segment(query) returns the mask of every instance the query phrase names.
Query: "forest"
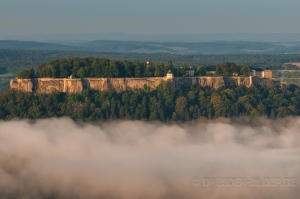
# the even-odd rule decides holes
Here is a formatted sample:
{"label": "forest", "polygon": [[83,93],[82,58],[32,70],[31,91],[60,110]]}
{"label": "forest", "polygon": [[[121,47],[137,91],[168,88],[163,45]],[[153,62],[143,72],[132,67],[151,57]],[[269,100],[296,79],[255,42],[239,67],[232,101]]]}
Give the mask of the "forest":
{"label": "forest", "polygon": [[239,65],[249,66],[252,68],[264,68],[267,66],[272,70],[279,70],[286,69],[299,70],[298,66],[288,65],[284,63],[296,62],[300,62],[300,54],[280,54],[276,55],[264,54],[228,54],[206,55],[183,55],[167,53],[155,53],[151,54],[145,53],[126,53],[104,52],[79,51],[37,50],[18,50],[0,49],[0,93],[9,87],[9,79],[16,77],[17,74],[26,69],[32,68],[36,70],[40,63],[47,62],[54,59],[66,59],[70,56],[84,58],[91,57],[109,59],[124,62],[124,60],[132,62],[145,62],[149,60],[154,63],[162,62],[166,66],[170,60],[175,68],[181,67],[186,64],[195,68],[199,66],[204,66],[205,68],[209,68],[223,62],[233,62]]}
{"label": "forest", "polygon": [[[199,66],[195,69],[188,66],[186,62],[180,67],[175,68],[170,60],[165,64],[162,62],[155,63],[134,61],[136,62],[126,61],[118,61],[100,58],[89,57],[83,58],[77,58],[70,56],[67,58],[59,59],[41,63],[37,68],[36,74],[33,68],[25,70],[18,74],[17,77],[22,79],[38,77],[37,78],[43,77],[56,78],[67,78],[71,76],[73,78],[96,77],[106,78],[135,77],[164,77],[169,70],[171,70],[175,77],[182,77],[189,76],[188,71],[191,70],[195,71],[195,76],[203,76],[207,75],[205,66]],[[217,75],[229,76],[235,73],[242,76],[250,76],[250,67],[238,65],[232,62],[223,62],[215,66]]]}
{"label": "forest", "polygon": [[248,116],[253,117],[264,116],[270,118],[277,118],[300,115],[300,88],[294,85],[290,85],[286,90],[282,90],[276,87],[268,88],[257,87],[253,86],[249,88],[242,86],[233,86],[229,85],[216,89],[194,85],[177,90],[167,82],[163,82],[154,90],[150,91],[146,89],[117,93],[111,88],[105,92],[100,92],[89,90],[84,90],[82,94],[72,94],[60,93],[46,94],[24,93],[8,89],[4,92],[0,94],[0,119],[9,120],[15,118],[26,118],[33,119],[68,116],[75,120],[84,121],[99,121],[120,119],[153,121],[158,120],[164,122],[197,120],[202,118],[211,119],[222,117],[233,117]]}
{"label": "forest", "polygon": [[[254,117],[263,116],[271,118],[279,118],[291,115],[300,115],[300,88],[295,85],[290,85],[284,88],[275,87],[267,88],[257,86],[253,86],[249,88],[242,86],[227,85],[217,89],[197,85],[185,86],[179,90],[175,90],[171,83],[162,81],[161,83],[155,90],[143,89],[118,93],[111,87],[107,91],[101,92],[90,90],[85,90],[80,94],[53,93],[49,94],[24,93],[8,89],[4,92],[0,94],[0,119],[9,120],[15,118],[26,118],[33,119],[68,116],[75,120],[88,121],[98,121],[120,119],[171,122],[196,120],[201,118],[210,119],[222,117],[226,117],[230,118],[234,117],[247,116]],[[186,64],[179,68],[175,68],[170,60],[166,65],[162,62],[154,63],[123,61],[116,61],[107,59],[90,57],[80,58],[70,57],[43,62],[37,67],[36,74],[33,68],[25,70],[17,75],[20,78],[49,77],[57,78],[71,76],[80,78],[83,77],[131,77],[164,76],[168,70],[173,70],[176,76],[188,76],[187,72],[188,68]],[[215,66],[216,71],[216,75],[231,75],[236,72],[239,75],[249,75],[250,66],[238,65],[232,62],[221,62]],[[206,69],[202,66],[198,66],[195,71],[196,75],[206,75]]]}
{"label": "forest", "polygon": [[60,51],[38,50],[10,50],[0,49],[0,65],[2,73],[5,72],[16,74],[25,69],[32,68],[36,69],[39,64],[43,62],[48,62],[49,60],[65,58],[70,56],[79,57],[92,57],[116,60],[140,61],[144,62],[148,60],[152,62],[162,62],[166,64],[168,61],[172,61],[174,67],[179,67],[186,63],[190,66],[194,67],[199,65],[208,66],[215,65],[221,62],[234,62],[238,64],[247,65],[254,68],[262,68],[266,66],[273,70],[288,69],[297,69],[297,67],[284,65],[284,63],[293,62],[300,62],[300,54],[283,54],[279,55],[257,54],[231,54],[209,55],[179,55],[167,53],[156,53],[152,54],[140,53],[114,53],[79,51]]}
{"label": "forest", "polygon": [[[180,90],[176,90],[169,82],[162,81],[160,85],[154,90],[150,90],[146,88],[133,91],[127,91],[120,93],[116,93],[112,87],[105,92],[101,92],[90,90],[85,90],[80,94],[73,94],[59,93],[47,94],[25,93],[8,89],[4,92],[0,94],[0,119],[26,118],[33,119],[68,116],[76,120],[91,121],[120,119],[133,120],[142,120],[153,121],[158,120],[164,122],[197,120],[202,118],[211,119],[222,117],[234,117],[247,116],[254,117],[263,116],[271,118],[279,118],[294,115],[300,115],[300,88],[295,85],[290,85],[286,88],[273,87],[269,88],[265,88],[257,86],[253,86],[249,88],[242,86],[227,85],[217,89],[197,85],[183,86]],[[37,67],[36,74],[33,68],[25,70],[18,74],[18,78],[51,77],[56,78],[72,76],[77,77],[129,77],[164,76],[168,70],[173,70],[176,76],[187,76],[188,65],[177,68],[175,68],[170,60],[166,65],[162,62],[148,64],[145,62],[118,61],[100,58],[95,58],[91,57],[81,58],[70,56],[70,57],[43,62]],[[250,66],[238,65],[232,62],[223,62],[215,65],[216,75],[231,75],[234,73],[241,75],[249,75]],[[206,68],[199,65],[196,69],[196,75],[206,75]]]}

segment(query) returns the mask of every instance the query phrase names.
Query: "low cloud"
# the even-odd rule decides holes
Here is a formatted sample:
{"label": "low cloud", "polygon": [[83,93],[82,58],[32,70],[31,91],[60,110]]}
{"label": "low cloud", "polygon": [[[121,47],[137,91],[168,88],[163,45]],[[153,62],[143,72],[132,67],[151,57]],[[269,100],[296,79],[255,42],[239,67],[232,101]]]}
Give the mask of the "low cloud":
{"label": "low cloud", "polygon": [[[300,118],[289,118],[275,121],[262,118],[258,120],[251,120],[247,118],[217,120],[198,123],[194,122],[168,125],[160,123],[151,123],[136,121],[123,121],[109,122],[102,124],[77,124],[67,118],[30,121],[18,120],[0,122],[0,198],[123,198],[127,199],[146,198],[299,198],[300,190],[300,155]],[[243,186],[237,182],[241,179],[245,180]],[[277,183],[269,183],[276,178]]]}

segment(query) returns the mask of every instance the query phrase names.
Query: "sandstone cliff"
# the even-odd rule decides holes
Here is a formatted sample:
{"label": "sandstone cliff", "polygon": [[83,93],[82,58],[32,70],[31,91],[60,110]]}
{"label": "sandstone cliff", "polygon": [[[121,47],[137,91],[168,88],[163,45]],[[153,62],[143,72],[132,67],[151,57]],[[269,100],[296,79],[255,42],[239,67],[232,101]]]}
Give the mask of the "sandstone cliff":
{"label": "sandstone cliff", "polygon": [[253,84],[258,85],[264,86],[269,86],[273,84],[271,79],[252,78],[252,76],[248,77],[189,77],[169,78],[165,77],[149,78],[84,78],[80,79],[58,78],[48,78],[26,79],[12,79],[10,83],[10,88],[13,89],[25,92],[48,93],[58,92],[75,93],[81,93],[85,89],[90,89],[100,91],[104,91],[108,89],[110,84],[117,92],[128,91],[132,91],[136,89],[144,89],[146,85],[146,87],[152,90],[156,88],[162,81],[169,81],[174,85],[176,89],[179,89],[186,85],[200,85],[204,87],[208,86],[216,89],[222,86],[229,84],[241,86],[242,85],[249,87]]}
{"label": "sandstone cliff", "polygon": [[174,82],[175,86],[176,89],[180,89],[185,85],[200,85],[204,87],[208,86],[216,89],[220,87],[225,85],[225,83],[223,77],[181,77],[179,78],[174,78]]}
{"label": "sandstone cliff", "polygon": [[277,84],[279,84],[279,82],[277,83],[275,83],[273,79],[265,78],[263,78],[253,77],[253,84],[256,85],[263,87],[269,87],[273,86]]}
{"label": "sandstone cliff", "polygon": [[62,78],[58,79],[50,78],[36,78],[38,79],[33,79],[34,91],[38,93],[49,93],[58,92],[75,93],[79,93],[83,91],[83,87],[81,79],[70,79]]}
{"label": "sandstone cliff", "polygon": [[11,79],[10,84],[10,88],[16,90],[18,90],[24,92],[31,92],[35,91],[33,89],[33,83],[32,79]]}
{"label": "sandstone cliff", "polygon": [[168,81],[163,77],[161,78],[84,78],[80,79],[58,78],[48,78],[26,79],[12,79],[10,82],[10,88],[16,90],[25,92],[48,93],[58,92],[75,93],[81,93],[85,89],[90,89],[100,91],[104,91],[108,89],[110,84],[117,92],[128,91],[132,91],[136,89],[143,89],[146,85],[149,89],[153,90],[163,81]]}

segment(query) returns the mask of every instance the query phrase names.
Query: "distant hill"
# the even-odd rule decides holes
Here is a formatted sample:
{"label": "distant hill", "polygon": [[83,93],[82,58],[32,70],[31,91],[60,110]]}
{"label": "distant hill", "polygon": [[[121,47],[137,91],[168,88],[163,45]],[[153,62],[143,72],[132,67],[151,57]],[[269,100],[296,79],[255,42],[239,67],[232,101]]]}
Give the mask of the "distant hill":
{"label": "distant hill", "polygon": [[75,50],[76,48],[69,46],[58,44],[41,42],[31,41],[26,41],[8,40],[0,40],[0,49],[6,49],[25,50]]}
{"label": "distant hill", "polygon": [[74,33],[68,34],[45,34],[23,35],[3,35],[1,38],[5,40],[9,40],[14,39],[14,40],[33,41],[40,41],[44,42],[55,41],[68,41],[72,42],[85,41],[106,40],[123,41],[132,41],[155,42],[208,42],[225,41],[229,42],[234,41],[265,42],[275,42],[300,41],[300,33],[240,33],[217,33],[195,34],[143,34],[136,34],[121,32],[104,32],[100,33],[86,33],[78,34]]}
{"label": "distant hill", "polygon": [[116,41],[102,40],[98,40],[100,41],[96,41],[88,42],[83,44],[82,47],[91,51],[106,52],[130,53],[160,53],[164,52],[171,53],[175,53],[177,52],[168,47],[169,46],[165,43],[155,42],[148,42],[128,41]]}
{"label": "distant hill", "polygon": [[[246,53],[244,54],[253,53],[268,53],[272,54],[278,51],[279,52],[287,47],[281,45],[268,43],[258,42],[138,42],[132,41],[128,42],[122,41],[104,41],[94,41],[83,44],[82,47],[85,49],[93,51],[110,52],[118,52],[122,53],[127,52],[134,53],[132,52],[141,53],[149,53],[164,52],[176,54],[225,54]],[[300,52],[300,47],[294,50]]]}
{"label": "distant hill", "polygon": [[165,53],[187,55],[198,54],[202,54],[206,55],[211,54],[273,54],[300,53],[300,43],[298,42],[275,43],[263,42],[252,42],[238,41],[230,42],[228,41],[224,42],[218,41],[220,42],[155,42],[123,41],[101,40],[85,42],[62,42],[50,43],[30,41],[4,40],[0,40],[0,49],[29,50],[51,50],[74,51],[110,52],[119,53]]}

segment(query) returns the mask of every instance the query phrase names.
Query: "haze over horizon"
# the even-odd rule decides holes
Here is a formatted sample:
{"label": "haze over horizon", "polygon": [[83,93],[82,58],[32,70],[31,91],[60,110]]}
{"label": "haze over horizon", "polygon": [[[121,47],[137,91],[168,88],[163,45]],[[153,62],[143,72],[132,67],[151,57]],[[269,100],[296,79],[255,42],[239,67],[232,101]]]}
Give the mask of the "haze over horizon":
{"label": "haze over horizon", "polygon": [[167,0],[163,1],[155,0],[146,0],[144,1],[132,0],[123,1],[119,0],[100,0],[102,1],[90,0],[87,2],[76,0],[55,0],[49,1],[27,0],[2,0],[2,5],[0,8],[0,24],[1,28],[0,33],[0,39],[13,39],[32,38],[39,35],[49,36],[52,39],[64,39],[57,35],[84,35],[80,37],[73,37],[76,39],[88,39],[88,35],[93,35],[90,33],[102,33],[99,35],[126,33],[136,35],[179,35],[176,39],[181,38],[180,35],[218,34],[239,33],[237,34],[252,33],[264,34],[275,33],[300,33],[300,28],[298,25],[300,1],[292,0],[276,0],[272,1],[266,0],[255,0],[251,1],[237,0],[189,0],[185,1],[173,0]]}

